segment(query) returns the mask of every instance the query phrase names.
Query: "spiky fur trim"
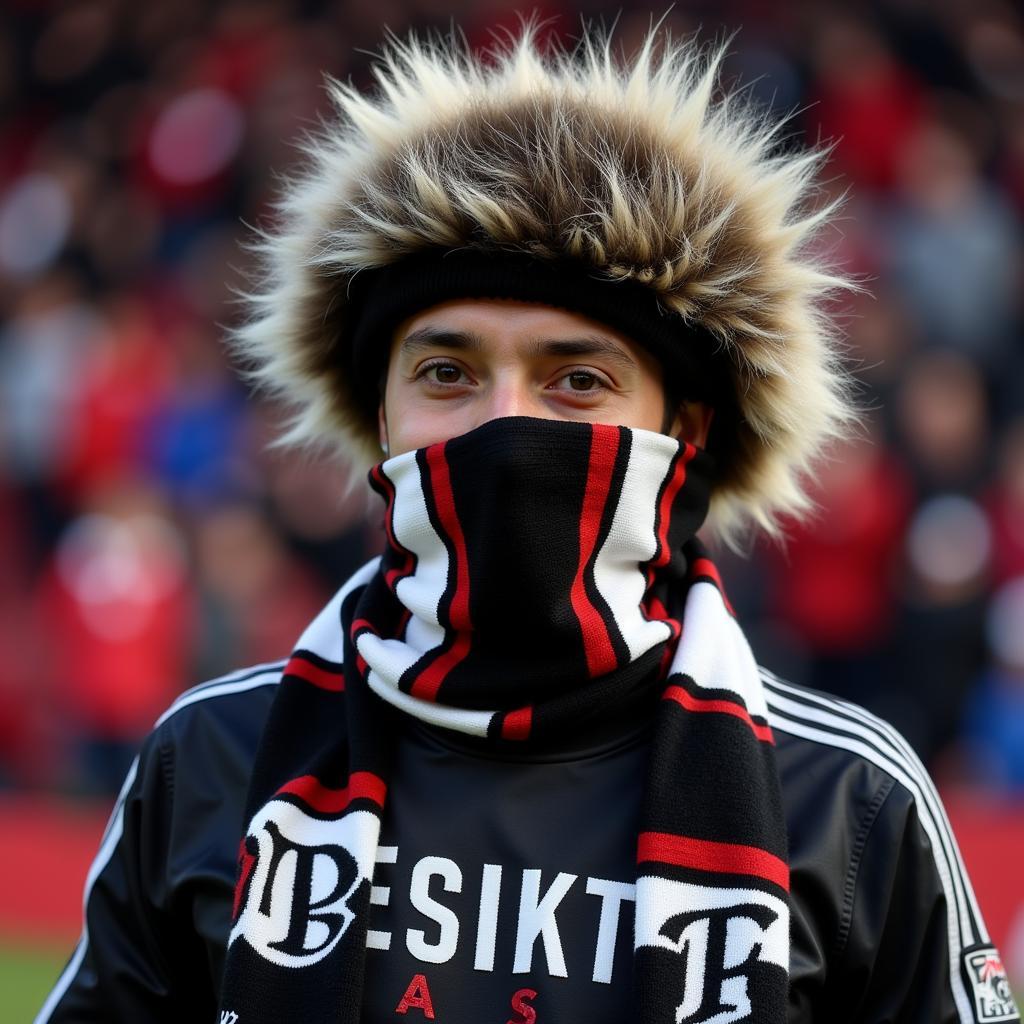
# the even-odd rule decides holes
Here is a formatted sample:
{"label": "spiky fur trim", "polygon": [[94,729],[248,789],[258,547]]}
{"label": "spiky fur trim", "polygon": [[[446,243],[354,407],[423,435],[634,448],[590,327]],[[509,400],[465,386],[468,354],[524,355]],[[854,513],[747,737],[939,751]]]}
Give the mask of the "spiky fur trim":
{"label": "spiky fur trim", "polygon": [[778,536],[781,517],[810,511],[804,476],[826,441],[847,435],[857,419],[835,329],[821,308],[825,294],[851,283],[825,266],[810,244],[836,207],[813,203],[824,150],[785,154],[778,145],[779,123],[767,120],[735,94],[715,99],[722,49],[707,51],[653,31],[629,67],[617,64],[608,38],[588,34],[574,53],[542,53],[534,25],[484,62],[453,41],[390,40],[375,70],[378,88],[372,97],[333,81],[329,87],[339,117],[308,145],[308,168],[283,192],[279,225],[256,245],[264,257],[265,279],[248,296],[251,316],[232,339],[258,384],[285,400],[295,412],[282,443],[329,443],[359,466],[380,458],[377,430],[353,400],[353,390],[377,383],[345,380],[338,348],[348,283],[361,270],[385,265],[426,247],[526,250],[541,258],[571,254],[612,278],[633,278],[653,289],[666,309],[713,332],[731,363],[739,409],[733,452],[713,495],[707,530],[733,547],[752,525]]}

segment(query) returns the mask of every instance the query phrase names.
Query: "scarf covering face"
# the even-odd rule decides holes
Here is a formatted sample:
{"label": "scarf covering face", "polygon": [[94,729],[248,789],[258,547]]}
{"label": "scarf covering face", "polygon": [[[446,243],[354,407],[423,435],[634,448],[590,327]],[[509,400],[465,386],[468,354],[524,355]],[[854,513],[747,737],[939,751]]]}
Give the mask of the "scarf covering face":
{"label": "scarf covering face", "polygon": [[515,417],[492,421],[465,435],[387,460],[370,471],[372,485],[386,501],[387,551],[354,575],[307,628],[285,668],[253,768],[222,993],[222,1021],[358,1024],[361,1006],[370,892],[399,714],[501,746],[565,742],[650,701],[655,720],[637,844],[634,1010],[638,1024],[783,1023],[786,1015],[789,951],[788,863],[779,783],[757,666],[706,552],[694,535],[708,511],[712,458],[692,445],[640,429]]}

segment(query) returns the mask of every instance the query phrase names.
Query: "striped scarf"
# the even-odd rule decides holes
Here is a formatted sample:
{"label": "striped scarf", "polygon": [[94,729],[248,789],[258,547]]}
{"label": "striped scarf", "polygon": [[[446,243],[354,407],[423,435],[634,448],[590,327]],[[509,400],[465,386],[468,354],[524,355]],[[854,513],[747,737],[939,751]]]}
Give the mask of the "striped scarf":
{"label": "striped scarf", "polygon": [[639,429],[523,418],[498,419],[455,439],[392,458],[371,470],[371,483],[386,501],[386,552],[354,575],[307,628],[287,664],[253,767],[223,988],[222,1022],[359,1022],[371,883],[393,752],[396,713],[505,746],[549,742],[622,715],[654,697],[657,711],[638,834],[634,971],[635,1020],[644,1024],[750,1021],[779,1024],[785,1020],[789,953],[788,863],[779,784],[759,674],[711,559],[694,535],[707,513],[713,462],[708,454],[687,443]]}

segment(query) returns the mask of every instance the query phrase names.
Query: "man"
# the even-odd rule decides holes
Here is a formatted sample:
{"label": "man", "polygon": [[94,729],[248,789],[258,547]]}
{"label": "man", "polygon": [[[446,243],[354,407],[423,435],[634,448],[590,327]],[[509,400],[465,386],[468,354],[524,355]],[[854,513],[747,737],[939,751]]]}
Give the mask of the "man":
{"label": "man", "polygon": [[932,784],[900,736],[858,708],[789,685],[756,666],[697,528],[734,543],[751,524],[777,535],[779,515],[807,509],[799,479],[826,438],[844,435],[855,417],[819,299],[842,280],[818,266],[807,245],[824,214],[804,208],[819,155],[785,155],[773,148],[774,130],[731,100],[712,102],[716,62],[653,36],[625,72],[593,38],[575,56],[542,56],[531,31],[486,64],[454,49],[395,43],[384,59],[376,99],[335,87],[341,119],[314,145],[309,173],[288,188],[280,227],[263,241],[269,272],[238,339],[258,378],[296,406],[290,441],[330,440],[373,463],[369,478],[386,503],[387,552],[352,577],[304,633],[288,661],[244,671],[189,691],[162,718],[129,776],[87,885],[86,933],[38,1020],[169,1020],[273,1021],[606,1022],[1006,1021],[1019,1020]]}

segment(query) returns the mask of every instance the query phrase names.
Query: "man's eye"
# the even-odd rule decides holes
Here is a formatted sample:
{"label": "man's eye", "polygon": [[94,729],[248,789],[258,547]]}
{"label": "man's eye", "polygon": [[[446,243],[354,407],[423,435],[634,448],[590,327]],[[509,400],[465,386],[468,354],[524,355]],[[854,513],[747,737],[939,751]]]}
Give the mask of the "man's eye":
{"label": "man's eye", "polygon": [[563,390],[569,390],[582,393],[600,390],[606,386],[604,381],[597,374],[582,370],[574,370],[564,375],[559,382]]}
{"label": "man's eye", "polygon": [[420,372],[419,376],[431,383],[447,385],[460,383],[464,372],[457,366],[450,363],[435,363],[424,367]]}
{"label": "man's eye", "polygon": [[573,390],[584,391],[594,389],[600,385],[599,380],[592,374],[581,372],[574,372],[568,376],[568,380]]}

